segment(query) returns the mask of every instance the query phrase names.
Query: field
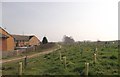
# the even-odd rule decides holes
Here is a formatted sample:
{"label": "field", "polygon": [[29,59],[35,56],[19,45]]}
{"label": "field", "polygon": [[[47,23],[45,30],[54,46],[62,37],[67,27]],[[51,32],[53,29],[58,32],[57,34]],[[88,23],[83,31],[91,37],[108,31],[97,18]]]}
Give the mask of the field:
{"label": "field", "polygon": [[[23,69],[22,74],[25,75],[85,75],[86,70],[85,69],[85,63],[89,63],[88,74],[89,75],[118,75],[118,66],[119,68],[118,59],[118,44],[116,43],[107,43],[109,44],[101,43],[87,42],[89,43],[80,42],[82,43],[70,44],[61,44],[61,46],[62,48],[45,55],[41,55],[37,57],[31,59],[27,59],[27,64],[25,68],[25,65],[24,60],[21,60],[22,63],[23,61]],[[3,75],[18,75],[19,73],[19,62],[21,61],[15,61],[17,62],[4,63],[2,67],[2,71]],[[96,62],[94,62],[94,53],[96,53]],[[64,58],[62,57],[66,57],[66,65],[64,65]],[[61,55],[61,61],[60,58],[60,53]],[[98,48],[97,49],[97,50],[94,49]]]}

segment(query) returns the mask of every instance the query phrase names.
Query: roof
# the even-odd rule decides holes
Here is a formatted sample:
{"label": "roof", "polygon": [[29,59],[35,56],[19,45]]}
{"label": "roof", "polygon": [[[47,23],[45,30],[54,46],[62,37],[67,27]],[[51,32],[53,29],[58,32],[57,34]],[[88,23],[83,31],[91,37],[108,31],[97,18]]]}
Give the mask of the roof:
{"label": "roof", "polygon": [[14,37],[15,41],[19,41],[20,40],[24,41],[28,41],[33,37],[35,36],[33,35],[29,36],[21,35],[11,35]]}
{"label": "roof", "polygon": [[1,27],[0,28],[0,29],[4,31],[9,35],[12,37],[13,36]]}
{"label": "roof", "polygon": [[9,37],[5,35],[0,33],[0,38],[7,38]]}

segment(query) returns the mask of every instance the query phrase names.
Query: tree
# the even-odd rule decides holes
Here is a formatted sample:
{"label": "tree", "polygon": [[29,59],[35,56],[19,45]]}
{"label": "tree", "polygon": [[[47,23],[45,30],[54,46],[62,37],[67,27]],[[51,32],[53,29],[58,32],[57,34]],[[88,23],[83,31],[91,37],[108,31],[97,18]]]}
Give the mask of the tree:
{"label": "tree", "polygon": [[63,41],[65,44],[71,44],[75,42],[73,38],[71,37],[69,37],[65,35],[64,34]]}
{"label": "tree", "polygon": [[48,42],[47,38],[45,37],[43,37],[42,44],[47,44]]}

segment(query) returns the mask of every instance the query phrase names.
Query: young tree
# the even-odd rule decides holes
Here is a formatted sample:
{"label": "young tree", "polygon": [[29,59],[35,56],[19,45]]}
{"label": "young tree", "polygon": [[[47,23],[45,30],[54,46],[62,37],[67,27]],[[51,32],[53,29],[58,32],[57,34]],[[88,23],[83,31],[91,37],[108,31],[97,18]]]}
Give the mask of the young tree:
{"label": "young tree", "polygon": [[48,42],[47,38],[45,37],[43,37],[42,44],[47,44]]}

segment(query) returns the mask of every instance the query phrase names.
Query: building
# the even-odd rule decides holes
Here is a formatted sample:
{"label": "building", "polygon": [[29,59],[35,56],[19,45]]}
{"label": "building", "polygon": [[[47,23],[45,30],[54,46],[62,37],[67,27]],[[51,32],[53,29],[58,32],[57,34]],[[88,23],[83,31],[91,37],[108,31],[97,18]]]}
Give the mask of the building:
{"label": "building", "polygon": [[12,35],[14,38],[16,48],[17,47],[21,47],[34,46],[40,45],[40,41],[36,36],[32,35],[33,36],[20,35]]}
{"label": "building", "polygon": [[3,51],[13,51],[15,46],[14,44],[14,40],[13,36],[6,31],[2,28],[0,26],[0,50]]}
{"label": "building", "polygon": [[8,37],[7,36],[0,33],[0,50],[5,51],[7,50],[7,39]]}
{"label": "building", "polygon": [[37,37],[33,35],[34,36],[28,36],[30,37],[29,41],[29,45],[32,46],[36,46],[40,45],[40,41]]}

